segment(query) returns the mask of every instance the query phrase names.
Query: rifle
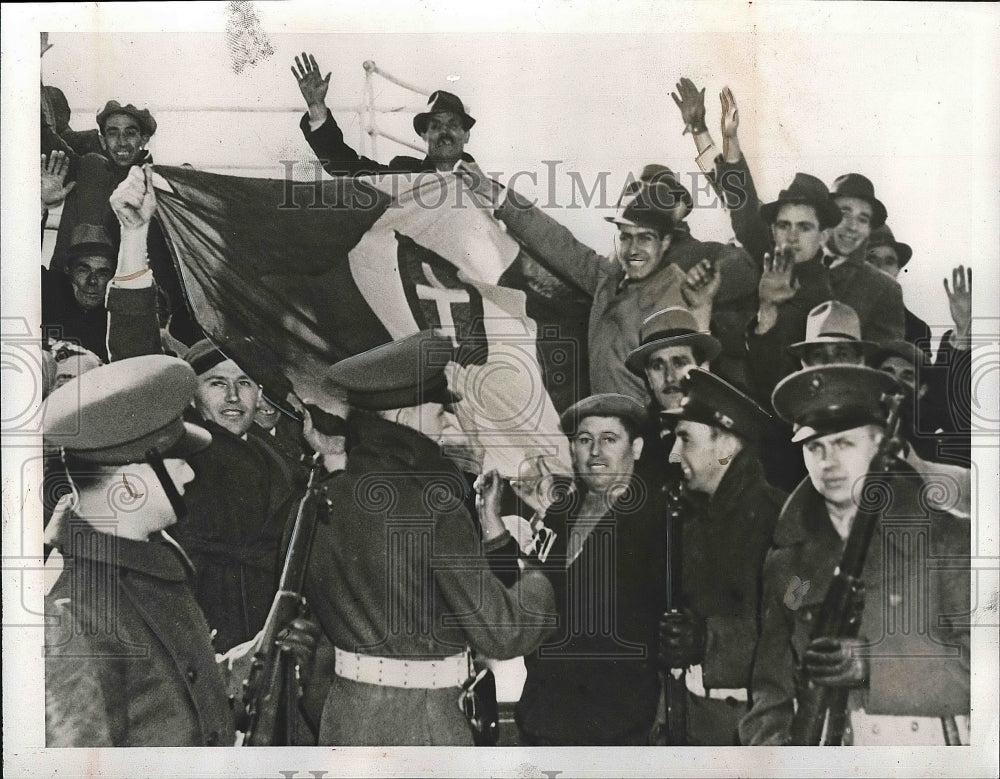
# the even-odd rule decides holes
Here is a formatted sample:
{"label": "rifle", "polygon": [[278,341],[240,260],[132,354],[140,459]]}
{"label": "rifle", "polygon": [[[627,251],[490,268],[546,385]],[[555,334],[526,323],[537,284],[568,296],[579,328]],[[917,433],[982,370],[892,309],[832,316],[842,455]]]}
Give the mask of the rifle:
{"label": "rifle", "polygon": [[[841,637],[852,638],[858,636],[864,605],[864,585],[861,577],[874,531],[883,507],[873,509],[859,508],[850,530],[841,559],[816,618],[810,638],[827,637]],[[828,727],[824,745],[840,746],[847,720],[848,689],[816,685],[802,669],[804,683],[798,695],[798,706],[791,725],[791,744],[798,746],[818,746],[823,738],[824,724]],[[867,496],[877,477],[890,472],[898,452],[897,436],[902,395],[886,395],[882,398],[888,409],[885,434],[869,468],[863,487],[862,496]]]}
{"label": "rifle", "polygon": [[[681,746],[686,745],[687,699],[686,672],[683,668],[675,668],[659,672],[661,686],[659,710],[663,712],[664,722],[658,723],[651,740],[658,745]],[[666,611],[675,613],[675,594],[680,591],[680,530],[683,506],[679,480],[667,490],[666,562]]]}
{"label": "rifle", "polygon": [[263,746],[294,745],[298,707],[301,691],[294,656],[277,645],[278,635],[295,619],[305,613],[305,602],[302,592],[317,519],[317,506],[320,490],[314,485],[322,462],[318,455],[314,458],[304,496],[300,501],[290,537],[278,588],[268,615],[244,685],[244,706],[248,722],[242,741],[243,746]]}

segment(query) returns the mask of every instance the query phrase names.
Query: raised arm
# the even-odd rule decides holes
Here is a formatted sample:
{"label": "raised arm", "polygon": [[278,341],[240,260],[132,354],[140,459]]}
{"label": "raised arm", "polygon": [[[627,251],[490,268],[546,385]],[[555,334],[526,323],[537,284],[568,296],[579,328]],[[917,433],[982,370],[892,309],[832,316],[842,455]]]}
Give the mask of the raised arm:
{"label": "raised arm", "polygon": [[306,140],[327,172],[333,176],[351,176],[388,170],[390,168],[371,159],[361,156],[345,142],[343,133],[334,120],[325,102],[332,73],[323,76],[314,56],[303,52],[300,57],[296,56],[294,65],[291,69],[307,106],[307,111],[300,121],[300,127]]}
{"label": "raised arm", "polygon": [[121,226],[121,239],[116,275],[108,285],[107,307],[109,314],[107,335],[109,359],[113,361],[148,354],[159,354],[163,352],[159,324],[156,313],[156,287],[147,259],[147,236],[151,219],[156,207],[151,167],[147,165],[142,167],[133,167],[126,178],[114,191],[108,201]]}

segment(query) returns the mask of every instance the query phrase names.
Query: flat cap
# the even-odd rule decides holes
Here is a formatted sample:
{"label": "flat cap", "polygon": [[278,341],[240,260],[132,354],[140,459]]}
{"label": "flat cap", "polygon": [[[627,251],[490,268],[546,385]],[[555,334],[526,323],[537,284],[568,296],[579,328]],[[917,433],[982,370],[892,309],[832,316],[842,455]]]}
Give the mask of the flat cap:
{"label": "flat cap", "polygon": [[632,373],[642,376],[647,362],[652,353],[669,346],[690,346],[695,353],[696,361],[700,363],[712,360],[721,352],[721,343],[709,334],[698,330],[696,321],[693,315],[688,309],[681,307],[670,307],[656,312],[647,317],[642,323],[640,331],[641,345],[630,352],[626,358],[625,365]]}
{"label": "flat cap", "polygon": [[191,366],[196,376],[201,375],[212,368],[228,359],[222,352],[218,350],[210,340],[203,338],[192,345],[182,356],[183,360]]}
{"label": "flat cap", "polygon": [[603,393],[589,396],[579,401],[564,411],[560,417],[560,424],[564,432],[568,435],[573,435],[582,419],[593,416],[606,417],[617,417],[629,420],[637,427],[642,427],[646,417],[646,410],[642,403],[631,396],[615,393]]}
{"label": "flat cap", "polygon": [[752,441],[758,440],[766,433],[771,416],[754,401],[729,383],[705,370],[694,367],[680,383],[684,394],[679,407],[661,412],[661,419],[665,422],[686,419],[718,428]]}
{"label": "flat cap", "polygon": [[882,395],[900,392],[899,384],[886,373],[863,366],[847,365],[814,366],[791,374],[777,384],[772,396],[772,404],[779,417],[793,426],[792,443],[802,443],[815,438],[868,424],[883,425],[887,419]]}
{"label": "flat cap", "polygon": [[455,352],[450,338],[428,329],[339,361],[327,370],[324,377],[329,383],[346,391],[348,402],[357,409],[384,410],[414,406],[430,402],[449,403],[458,399],[448,391],[444,368]]}
{"label": "flat cap", "polygon": [[183,458],[208,446],[212,437],[206,430],[183,421],[182,415],[192,399],[196,385],[196,378],[190,366],[180,359],[163,355],[147,355],[123,360],[88,371],[53,391],[46,400],[43,411],[43,436],[48,443],[62,447],[77,459],[97,464],[125,464],[143,461],[151,448],[164,457]]}
{"label": "flat cap", "polygon": [[144,136],[152,136],[156,131],[157,123],[148,109],[139,109],[131,103],[124,106],[117,101],[111,99],[96,116],[97,124],[103,133],[105,121],[111,116],[117,114],[124,114],[133,117],[139,125],[140,131]]}

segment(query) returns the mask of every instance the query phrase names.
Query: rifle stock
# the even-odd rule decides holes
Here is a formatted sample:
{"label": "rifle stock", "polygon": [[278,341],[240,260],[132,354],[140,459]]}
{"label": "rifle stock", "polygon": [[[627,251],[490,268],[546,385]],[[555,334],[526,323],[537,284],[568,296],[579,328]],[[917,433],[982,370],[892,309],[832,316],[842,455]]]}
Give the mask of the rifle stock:
{"label": "rifle stock", "polygon": [[[842,555],[811,631],[810,640],[821,637],[855,637],[859,634],[863,604],[864,585],[861,578],[871,541],[881,512],[881,508],[874,510],[859,509],[852,524]],[[814,684],[803,668],[801,672],[802,683],[797,695],[797,706],[790,730],[791,744],[799,746],[827,745],[840,745],[846,721],[847,690]],[[902,395],[892,395],[882,398],[888,408],[885,434],[873,459],[861,495],[866,496],[873,477],[890,472],[897,453],[898,442],[896,438]],[[828,734],[823,741],[824,726]]]}
{"label": "rifle stock", "polygon": [[300,691],[294,658],[277,644],[279,635],[290,623],[304,612],[305,603],[303,595],[306,568],[311,550],[317,516],[318,491],[314,485],[319,466],[318,456],[314,461],[304,496],[300,501],[291,534],[277,591],[268,614],[244,687],[244,704],[247,722],[242,742],[246,746],[292,745]]}

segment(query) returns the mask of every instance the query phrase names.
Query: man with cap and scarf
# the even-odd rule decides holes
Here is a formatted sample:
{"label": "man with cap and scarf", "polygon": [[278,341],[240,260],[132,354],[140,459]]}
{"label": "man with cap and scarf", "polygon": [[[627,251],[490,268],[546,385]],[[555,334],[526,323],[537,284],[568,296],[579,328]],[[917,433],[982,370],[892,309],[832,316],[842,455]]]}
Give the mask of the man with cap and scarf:
{"label": "man with cap and scarf", "polygon": [[[835,179],[832,193],[816,178],[800,172],[776,201],[762,205],[738,139],[739,116],[734,97],[728,87],[721,92],[723,152],[714,158],[714,170],[701,158],[715,148],[704,122],[704,90],[698,92],[687,79],[679,84],[682,100],[675,98],[701,152],[699,165],[708,173],[730,214],[735,235],[761,267],[760,308],[753,332],[761,336],[776,326],[801,330],[806,312],[823,300],[836,299],[852,307],[860,317],[863,337],[875,343],[903,338],[904,311],[900,286],[865,262],[870,231],[886,223],[886,207],[876,198],[872,181],[857,173],[849,173]],[[812,215],[804,207],[811,206]]]}
{"label": "man with cap and scarf", "polygon": [[[878,475],[879,489],[865,489],[866,477],[886,433],[882,396],[899,392],[893,377],[866,367],[838,365],[807,368],[784,379],[774,391],[773,406],[782,419],[794,426],[793,442],[801,444],[808,475],[789,498],[780,515],[764,570],[762,627],[754,664],[751,710],[739,726],[745,744],[781,745],[790,743],[793,718],[807,683],[845,692],[847,718],[842,743],[908,745],[952,743],[969,710],[969,667],[970,525],[926,504],[921,477],[900,461]],[[829,588],[862,502],[877,513],[861,576],[863,587],[857,638],[814,634],[813,624]]]}
{"label": "man with cap and scarf", "polygon": [[[231,746],[234,742],[234,718],[227,692],[238,692],[242,676],[229,664],[220,667],[210,645],[209,627],[191,592],[192,563],[165,531],[187,512],[182,495],[195,474],[185,460],[208,446],[212,438],[206,430],[183,421],[183,413],[195,390],[196,379],[189,365],[176,358],[153,354],[124,361],[82,375],[51,393],[43,409],[44,439],[59,449],[70,495],[60,501],[50,531],[63,563],[62,572],[46,596],[46,746],[98,747],[103,746]],[[300,621],[280,639],[301,664],[309,662],[315,641]]]}
{"label": "man with cap and scarf", "polygon": [[687,668],[687,744],[692,745],[738,745],[738,720],[746,713],[754,648],[760,616],[761,572],[774,526],[787,494],[767,483],[757,447],[768,427],[770,417],[756,403],[723,380],[702,369],[694,367],[681,383],[685,394],[679,405],[663,413],[673,428],[674,442],[669,458],[681,466],[685,488],[679,525],[672,531],[671,543],[679,546],[679,598],[674,610],[664,615],[660,624],[660,662],[664,669]]}
{"label": "man with cap and scarf", "polygon": [[427,154],[423,160],[407,156],[397,156],[387,165],[360,155],[345,142],[343,132],[338,126],[325,102],[331,73],[323,77],[314,56],[303,52],[300,59],[297,55],[292,70],[308,108],[300,123],[300,127],[306,140],[328,173],[333,176],[351,176],[376,173],[382,171],[412,173],[436,170],[442,172],[451,171],[459,160],[471,162],[473,158],[463,151],[469,140],[469,132],[476,120],[466,112],[463,102],[454,94],[439,89],[429,96],[426,111],[415,114],[413,121],[414,130],[427,145]]}
{"label": "man with cap and scarf", "polygon": [[698,320],[698,330],[711,330],[723,344],[716,371],[738,384],[745,383],[744,330],[756,306],[756,292],[759,274],[747,252],[734,246],[694,239],[684,220],[694,205],[690,194],[667,166],[647,164],[636,181],[630,176],[617,205],[615,216],[604,217],[618,228],[616,258],[606,258],[576,240],[570,231],[517,193],[485,177],[477,167],[462,164],[475,190],[486,198],[508,230],[544,266],[591,297],[588,334],[588,350],[590,361],[590,391],[597,394],[612,392],[643,399],[647,391],[641,379],[624,366],[628,354],[638,346],[642,320],[660,309],[672,306],[688,307]]}
{"label": "man with cap and scarf", "polygon": [[634,471],[644,444],[638,432],[645,419],[645,406],[631,397],[610,393],[589,396],[567,409],[560,418],[563,429],[570,438],[575,477],[572,485],[561,485],[545,517],[545,524],[556,533],[544,564],[556,593],[557,627],[537,651],[525,656],[527,676],[515,716],[524,744],[543,746],[647,745],[656,712],[660,686],[656,661],[658,621],[666,606],[665,501],[662,492],[645,484]]}
{"label": "man with cap and scarf", "polygon": [[[207,340],[202,338],[182,355],[195,371],[197,382],[189,413],[191,420],[213,432],[213,444],[190,460],[196,476],[187,491],[192,514],[175,528],[175,536],[197,565],[194,592],[212,628],[217,630],[216,647],[223,651],[252,637],[264,624],[277,584],[279,543],[294,502],[291,475],[278,454],[260,438],[249,436],[261,390],[254,379]],[[145,252],[147,233],[156,204],[149,168],[135,168],[111,196],[110,204],[121,223],[122,238],[117,275],[109,285],[109,350],[113,360],[162,351],[153,289]]]}
{"label": "man with cap and scarf", "polygon": [[455,401],[448,391],[444,368],[454,352],[449,337],[425,331],[335,363],[323,376],[341,416],[348,414],[353,443],[343,469],[324,483],[325,497],[334,510],[330,522],[318,525],[306,576],[306,594],[335,652],[335,670],[320,723],[320,745],[473,745],[472,735],[459,704],[460,689],[471,669],[470,650],[487,658],[506,659],[529,653],[552,628],[553,600],[551,585],[543,574],[526,566],[509,586],[494,575],[486,555],[513,553],[514,542],[500,521],[479,527],[465,506],[468,485],[458,468],[440,451],[446,428],[445,404]]}

